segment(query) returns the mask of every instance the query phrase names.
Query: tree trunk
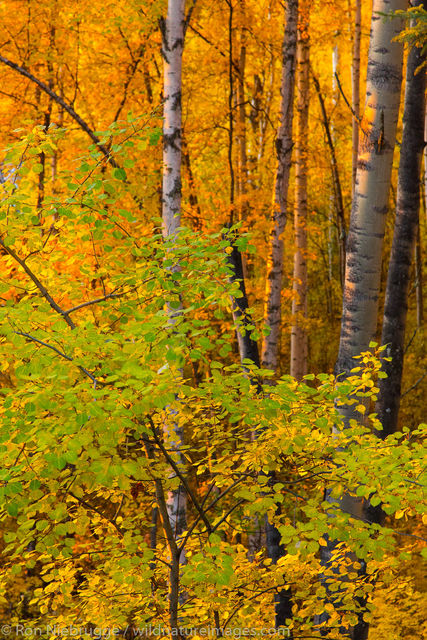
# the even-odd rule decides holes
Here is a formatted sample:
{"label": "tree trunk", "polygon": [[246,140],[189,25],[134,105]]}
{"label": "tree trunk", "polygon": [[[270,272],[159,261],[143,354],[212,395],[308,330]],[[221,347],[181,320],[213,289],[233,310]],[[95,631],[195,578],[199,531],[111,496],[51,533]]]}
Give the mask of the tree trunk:
{"label": "tree trunk", "polygon": [[[334,208],[336,208],[337,197],[336,196],[336,189],[334,175],[334,171],[332,172],[333,188],[330,197],[330,204],[328,214],[328,227],[327,231],[328,239],[328,243],[327,247],[328,251],[328,278],[330,288],[332,283],[333,273],[333,222]],[[338,44],[335,44],[332,53],[332,106],[334,111],[337,103],[337,87],[336,74],[338,73],[339,61],[339,55]],[[331,123],[330,127],[331,141],[333,148],[335,144],[333,123]],[[325,119],[324,125],[329,124],[326,118]],[[320,96],[320,91],[318,91],[318,96]],[[340,285],[343,286],[343,280]]]}
{"label": "tree trunk", "polygon": [[[408,306],[407,302],[412,260],[416,244],[419,219],[421,164],[424,144],[423,139],[425,103],[425,72],[415,74],[416,70],[425,58],[420,49],[414,46],[408,55],[402,142],[398,177],[396,219],[388,273],[382,334],[382,344],[387,346],[386,355],[393,360],[383,362],[383,368],[388,377],[379,381],[380,391],[377,410],[383,429],[380,434],[382,438],[395,431],[398,421],[404,353],[404,342],[407,310]],[[415,0],[413,6],[427,6],[427,1]]]}
{"label": "tree trunk", "polygon": [[308,342],[307,330],[305,325],[307,313],[307,171],[308,137],[309,87],[309,20],[310,2],[304,0],[300,5],[300,15],[298,27],[297,60],[297,121],[295,163],[295,198],[294,221],[295,245],[293,277],[293,288],[290,374],[298,380],[302,379],[307,372]]}
{"label": "tree trunk", "polygon": [[352,132],[352,193],[354,198],[356,179],[358,154],[359,136],[360,97],[360,56],[361,34],[361,0],[355,0],[354,32],[352,70],[352,107],[353,111]]}
{"label": "tree trunk", "polygon": [[367,77],[367,94],[359,144],[357,175],[347,247],[346,268],[340,343],[336,372],[347,375],[357,362],[352,358],[368,347],[376,332],[381,269],[382,249],[391,178],[391,173],[397,120],[399,111],[403,47],[401,43],[393,42],[393,38],[401,31],[402,21],[397,18],[385,21],[379,13],[406,9],[406,0],[374,0]]}
{"label": "tree trunk", "polygon": [[265,322],[270,332],[264,340],[262,351],[262,366],[276,371],[281,319],[281,297],[283,273],[284,252],[283,235],[286,223],[287,213],[287,202],[293,143],[292,138],[293,102],[295,75],[298,11],[298,0],[290,0],[286,3],[285,14],[286,23],[282,51],[283,60],[281,86],[280,124],[276,140],[276,148],[278,163],[275,185],[274,204],[272,215],[273,227],[271,233],[270,255],[268,259],[267,270],[265,313]]}
{"label": "tree trunk", "polygon": [[248,211],[247,189],[248,177],[248,164],[247,147],[246,124],[245,91],[246,46],[247,36],[245,4],[245,0],[240,0],[239,5],[240,39],[240,50],[238,62],[238,70],[237,89],[236,93],[238,118],[237,120],[236,133],[239,158],[238,169],[238,190],[240,217],[243,221],[246,219]]}
{"label": "tree trunk", "polygon": [[237,337],[240,359],[243,365],[245,360],[249,360],[258,367],[260,367],[260,361],[257,342],[251,336],[251,331],[248,327],[253,326],[252,319],[250,313],[244,278],[242,256],[237,246],[233,243],[232,251],[228,256],[228,263],[231,271],[230,282],[238,282],[241,294],[238,298],[232,297],[232,309],[233,319]]}
{"label": "tree trunk", "polygon": [[[185,8],[185,0],[169,0],[166,20],[160,19],[162,35],[162,52],[164,64],[164,84],[163,161],[162,206],[163,236],[165,240],[169,240],[177,234],[181,221],[181,190],[182,122],[182,61],[184,38]],[[179,564],[184,560],[183,553],[179,553],[176,542],[186,528],[187,495],[183,486],[179,484],[177,488],[169,491],[166,504],[168,524],[174,538],[173,542],[168,538],[171,556],[170,584],[169,595],[170,627],[177,627],[179,596]],[[175,422],[173,411],[170,411],[164,427],[165,438],[171,441],[172,447],[180,452],[184,443],[183,428]],[[173,327],[180,310],[168,309],[170,323]],[[179,452],[179,464],[183,466],[185,461]],[[171,269],[172,274],[180,269],[178,264]],[[160,510],[162,504],[158,504]]]}
{"label": "tree trunk", "polygon": [[163,136],[163,173],[162,204],[163,232],[165,238],[173,236],[180,225],[181,203],[181,164],[182,110],[181,106],[182,96],[182,60],[184,37],[184,18],[185,0],[169,0],[166,20],[161,20],[162,34],[162,52],[164,63],[164,113]]}
{"label": "tree trunk", "polygon": [[[353,358],[368,348],[376,333],[381,272],[382,248],[389,197],[394,146],[400,99],[403,52],[402,44],[392,41],[402,29],[402,21],[397,18],[385,21],[380,13],[406,9],[406,0],[374,0],[373,5],[367,75],[366,100],[359,141],[356,183],[347,246],[345,283],[343,294],[343,307],[339,351],[336,366],[336,374],[346,377],[358,361]],[[345,493],[339,501],[339,508],[358,519],[364,519],[366,506],[362,498],[357,498]],[[363,640],[367,637],[368,625],[360,615],[358,625],[341,631],[343,635],[354,640]],[[336,542],[328,539],[326,547],[322,547],[321,558],[323,566],[331,568],[331,556]],[[364,419],[350,406],[338,407],[346,426],[351,419]],[[337,501],[327,491],[326,500],[332,503]],[[323,613],[319,620],[328,618]]]}

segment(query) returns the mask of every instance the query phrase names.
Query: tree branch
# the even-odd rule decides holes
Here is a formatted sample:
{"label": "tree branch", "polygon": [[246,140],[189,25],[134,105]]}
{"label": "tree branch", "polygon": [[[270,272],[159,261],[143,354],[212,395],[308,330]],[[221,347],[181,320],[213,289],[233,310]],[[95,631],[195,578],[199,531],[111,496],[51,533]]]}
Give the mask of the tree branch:
{"label": "tree branch", "polygon": [[96,304],[109,299],[116,299],[125,296],[130,292],[125,292],[120,294],[112,293],[104,295],[106,296],[82,303],[63,312],[63,317],[67,316],[72,313],[83,308]]}
{"label": "tree branch", "polygon": [[20,258],[13,249],[5,244],[2,238],[0,238],[0,244],[5,250],[24,270],[51,306],[58,314],[62,316],[71,329],[76,329],[76,326],[72,320],[66,315],[64,311],[55,301],[49,293],[46,288],[32,271],[26,264],[25,261]]}
{"label": "tree branch", "polygon": [[36,84],[48,95],[64,109],[79,125],[89,136],[103,154],[111,166],[115,168],[119,168],[118,164],[111,156],[109,151],[101,142],[86,122],[78,115],[74,109],[59,96],[46,84],[35,76],[25,68],[0,55],[0,62],[2,62]]}
{"label": "tree branch", "polygon": [[[25,337],[34,342],[39,344],[52,350],[60,356],[70,362],[74,362],[74,359],[48,343],[44,342],[37,338],[25,332],[15,331],[14,333],[23,337]],[[85,368],[81,365],[77,365],[78,368],[97,385],[102,386],[106,386],[106,383],[99,380],[94,376]]]}
{"label": "tree branch", "polygon": [[204,523],[208,532],[212,532],[212,527],[189,484],[184,474],[182,474],[178,466],[169,454],[167,450],[163,445],[157,433],[156,427],[150,415],[148,417],[149,421],[152,427],[153,435],[157,445],[174,471],[175,473],[182,483],[193,504]]}

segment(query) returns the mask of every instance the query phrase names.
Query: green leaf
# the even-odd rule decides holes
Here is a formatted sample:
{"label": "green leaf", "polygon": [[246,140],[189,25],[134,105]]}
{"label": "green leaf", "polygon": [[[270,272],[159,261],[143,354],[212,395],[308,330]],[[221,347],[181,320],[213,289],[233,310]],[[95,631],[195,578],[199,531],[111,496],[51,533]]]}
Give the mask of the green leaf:
{"label": "green leaf", "polygon": [[7,511],[10,516],[15,517],[17,516],[19,511],[18,504],[13,502],[14,503],[9,503],[7,506]]}
{"label": "green leaf", "polygon": [[127,177],[126,172],[123,168],[115,168],[112,173],[114,178],[121,181],[126,181]]}

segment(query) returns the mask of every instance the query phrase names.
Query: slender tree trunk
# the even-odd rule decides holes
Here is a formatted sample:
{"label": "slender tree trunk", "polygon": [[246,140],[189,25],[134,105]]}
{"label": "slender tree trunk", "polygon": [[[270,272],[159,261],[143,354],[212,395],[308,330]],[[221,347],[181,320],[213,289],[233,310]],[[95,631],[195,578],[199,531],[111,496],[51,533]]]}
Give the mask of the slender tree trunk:
{"label": "slender tree trunk", "polygon": [[309,90],[309,22],[310,2],[303,0],[300,4],[300,16],[298,28],[297,61],[297,121],[295,163],[295,198],[294,221],[295,245],[293,279],[292,323],[291,334],[291,351],[290,374],[300,381],[307,372],[308,344],[308,337],[306,328],[307,306],[307,170],[308,136]]}
{"label": "slender tree trunk", "polygon": [[161,20],[162,32],[162,52],[164,63],[164,113],[163,136],[163,175],[162,198],[163,203],[162,212],[164,237],[167,238],[174,235],[180,225],[181,207],[181,149],[182,127],[182,60],[184,37],[184,19],[185,0],[169,0],[166,20]]}
{"label": "slender tree trunk", "polygon": [[361,34],[361,0],[355,0],[354,34],[353,45],[352,76],[352,106],[353,110],[352,133],[352,193],[354,198],[356,179],[359,138],[359,127],[360,105],[360,56]]}
{"label": "slender tree trunk", "polygon": [[276,371],[277,363],[281,318],[281,297],[283,273],[284,252],[283,235],[286,223],[287,213],[287,202],[293,143],[292,136],[293,104],[297,34],[298,8],[298,0],[290,0],[286,3],[285,14],[286,23],[282,50],[283,60],[281,88],[280,124],[276,140],[276,147],[278,162],[275,185],[270,252],[267,267],[266,296],[265,309],[265,322],[270,332],[264,341],[262,352],[262,363],[265,367]]}
{"label": "slender tree trunk", "polygon": [[237,93],[236,91],[238,117],[237,122],[236,133],[239,158],[238,181],[238,190],[240,214],[240,218],[244,220],[247,216],[248,208],[247,192],[248,176],[248,166],[247,147],[246,124],[245,87],[246,51],[247,32],[246,21],[245,0],[240,0],[239,5],[240,39],[240,50],[238,64]]}
{"label": "slender tree trunk", "polygon": [[[395,430],[398,422],[404,354],[404,342],[407,310],[408,306],[407,301],[412,260],[416,244],[419,219],[420,195],[420,178],[423,149],[423,140],[425,101],[425,73],[414,73],[426,58],[418,47],[413,47],[408,56],[402,141],[398,179],[396,217],[393,240],[388,273],[381,344],[388,345],[386,353],[392,360],[383,362],[383,368],[388,377],[380,380],[379,385],[380,390],[377,411],[384,430],[379,434],[384,438]],[[415,0],[412,5],[427,7],[427,0]]]}
{"label": "slender tree trunk", "polygon": [[[330,204],[328,214],[328,226],[327,230],[328,240],[328,279],[331,287],[333,275],[333,226],[334,208],[336,208],[336,190],[334,176],[333,174],[333,188],[330,197]],[[337,89],[336,74],[338,73],[339,59],[339,53],[338,46],[336,43],[332,52],[332,104],[334,109],[337,103]],[[334,128],[332,123],[329,128],[329,123],[328,118],[324,118],[324,126],[327,125],[330,130],[331,142],[335,152]],[[320,90],[317,91],[320,101]],[[323,100],[321,100],[321,105],[322,107]]]}
{"label": "slender tree trunk", "polygon": [[[41,151],[39,155],[39,162],[42,168],[39,174],[38,181],[37,214],[41,222],[42,220],[42,211],[45,195],[46,169],[46,157],[44,151]],[[49,35],[49,44],[47,62],[47,66],[49,79],[48,84],[50,90],[52,91],[54,80],[52,61],[52,54],[55,44],[55,39],[56,31],[55,26],[51,23]],[[44,114],[43,123],[46,132],[47,132],[51,123],[52,105],[52,100],[50,97]],[[40,99],[40,88],[36,85],[37,94],[38,99]]]}
{"label": "slender tree trunk", "polygon": [[[288,0],[285,11],[285,29],[282,52],[283,56],[281,86],[281,99],[280,124],[276,140],[276,149],[278,160],[274,195],[273,226],[271,234],[271,245],[267,272],[265,318],[266,323],[271,333],[265,338],[262,353],[262,363],[264,367],[276,370],[277,364],[281,318],[281,295],[283,275],[284,247],[283,238],[287,217],[289,180],[291,167],[293,140],[292,135],[294,91],[298,32],[298,0]],[[292,595],[289,587],[281,590],[275,595],[275,624],[276,628],[286,625],[286,620],[292,618]],[[280,542],[281,536],[277,528],[266,519],[265,531],[268,554],[274,564],[284,555],[284,549]],[[274,483],[273,475],[269,481]]]}
{"label": "slender tree trunk", "polygon": [[193,228],[199,231],[201,231],[203,225],[202,220],[202,215],[198,199],[195,181],[191,163],[190,153],[188,145],[183,134],[182,139],[182,160],[187,172],[187,181],[189,192],[188,198],[192,213],[193,224]]}
{"label": "slender tree trunk", "polygon": [[[182,60],[184,40],[185,8],[185,0],[169,0],[166,20],[161,19],[160,24],[162,35],[162,52],[164,64],[164,84],[163,161],[162,206],[163,236],[165,240],[170,240],[177,234],[181,221],[181,190],[182,130]],[[176,627],[179,598],[179,564],[184,560],[183,554],[179,552],[176,542],[186,528],[187,495],[181,483],[176,489],[169,491],[166,504],[168,523],[174,539],[174,543],[168,538],[171,555],[170,588],[169,596],[170,622],[171,627]],[[177,424],[174,419],[174,413],[170,411],[164,427],[165,437],[172,441],[173,448],[180,451],[184,443],[183,427]],[[172,327],[181,310],[169,310],[169,317]],[[184,466],[183,456],[179,453],[179,465]],[[171,269],[172,274],[180,268],[178,264]],[[160,510],[162,505],[158,504]]]}
{"label": "slender tree trunk", "polygon": [[[274,52],[270,51],[270,61],[269,65],[270,67],[268,89],[266,93],[265,106],[261,113],[261,117],[259,119],[259,130],[258,147],[257,160],[259,163],[264,156],[265,148],[267,127],[270,120],[271,105],[274,93],[275,77]],[[262,87],[263,91],[265,87],[265,78]]]}

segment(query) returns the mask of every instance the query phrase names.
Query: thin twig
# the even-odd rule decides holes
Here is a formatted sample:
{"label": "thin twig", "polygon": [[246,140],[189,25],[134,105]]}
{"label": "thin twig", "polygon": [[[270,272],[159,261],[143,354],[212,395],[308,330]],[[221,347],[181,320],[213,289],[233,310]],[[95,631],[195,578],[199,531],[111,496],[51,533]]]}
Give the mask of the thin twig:
{"label": "thin twig", "polygon": [[335,78],[336,78],[339,90],[344,100],[351,112],[355,120],[358,122],[361,129],[365,135],[367,135],[363,130],[361,126],[362,122],[362,118],[356,114],[353,108],[350,104],[344,92],[337,72],[335,72]]}
{"label": "thin twig", "polygon": [[419,383],[424,379],[427,374],[427,369],[422,376],[410,387],[404,392],[401,394],[401,398],[408,394],[411,391],[418,386]]}
{"label": "thin twig", "polygon": [[190,23],[191,17],[195,7],[197,0],[193,0],[193,3],[189,9],[187,15],[185,19],[184,26],[184,36],[185,36],[187,29]]}
{"label": "thin twig", "polygon": [[117,523],[111,520],[96,507],[92,505],[83,499],[78,497],[72,492],[68,490],[68,494],[74,498],[80,504],[90,510],[93,511],[99,515],[105,520],[114,526],[114,527],[122,538],[124,537],[124,533]]}
{"label": "thin twig", "polygon": [[131,292],[127,292],[129,291],[119,294],[113,293],[107,294],[100,298],[94,299],[90,301],[82,303],[63,312],[63,315],[66,316],[76,311],[89,306],[102,302],[109,299],[116,299],[122,297],[126,295]]}
{"label": "thin twig", "polygon": [[[75,360],[52,345],[41,340],[27,333],[19,331],[15,331],[14,333],[21,336],[26,338],[45,347],[50,349],[66,360],[72,362]],[[78,368],[97,385],[106,386],[105,382],[101,381],[91,374],[86,368],[81,365],[77,365]]]}

